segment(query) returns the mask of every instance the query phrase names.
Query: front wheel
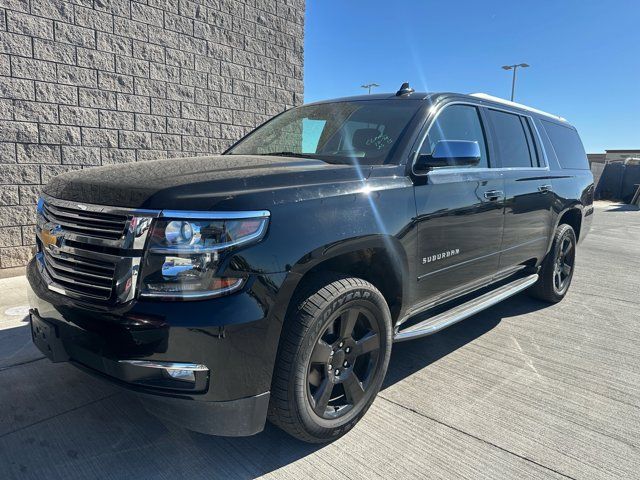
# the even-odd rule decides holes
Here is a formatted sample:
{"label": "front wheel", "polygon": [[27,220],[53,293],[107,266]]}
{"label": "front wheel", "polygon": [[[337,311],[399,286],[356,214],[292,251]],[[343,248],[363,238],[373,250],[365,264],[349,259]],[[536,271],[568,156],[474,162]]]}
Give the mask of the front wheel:
{"label": "front wheel", "polygon": [[333,277],[307,286],[308,295],[304,295],[296,309],[290,313],[284,326],[274,372],[269,413],[270,421],[298,439],[313,443],[332,441],[350,430],[368,410],[380,388],[388,366],[392,342],[392,329],[390,312],[383,296],[372,284],[361,279]]}
{"label": "front wheel", "polygon": [[566,294],[571,283],[574,271],[576,254],[576,246],[577,242],[576,235],[572,227],[567,224],[562,224],[558,226],[555,234],[553,244],[551,249],[545,258],[540,269],[538,281],[529,291],[532,296],[552,303],[556,303],[562,300]]}

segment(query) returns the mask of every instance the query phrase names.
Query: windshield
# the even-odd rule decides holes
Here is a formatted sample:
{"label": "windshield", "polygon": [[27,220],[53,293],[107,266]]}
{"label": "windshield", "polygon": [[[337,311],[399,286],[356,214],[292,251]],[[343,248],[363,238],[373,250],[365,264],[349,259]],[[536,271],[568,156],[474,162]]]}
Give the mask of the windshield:
{"label": "windshield", "polygon": [[360,101],[327,103],[298,107],[283,113],[257,129],[243,139],[226,153],[233,155],[266,155],[297,156],[321,159],[330,163],[347,163],[374,164],[397,163],[397,159],[392,158],[394,150],[409,123],[421,104],[419,101]]}

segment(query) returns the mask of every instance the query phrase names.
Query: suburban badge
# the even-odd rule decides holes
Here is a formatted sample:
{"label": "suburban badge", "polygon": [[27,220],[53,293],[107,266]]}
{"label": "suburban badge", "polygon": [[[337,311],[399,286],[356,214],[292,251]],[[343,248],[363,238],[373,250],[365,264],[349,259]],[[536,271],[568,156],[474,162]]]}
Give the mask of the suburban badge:
{"label": "suburban badge", "polygon": [[444,251],[444,252],[425,257],[422,258],[422,264],[426,264],[429,263],[446,258],[457,255],[460,253],[460,249],[450,249],[452,250]]}

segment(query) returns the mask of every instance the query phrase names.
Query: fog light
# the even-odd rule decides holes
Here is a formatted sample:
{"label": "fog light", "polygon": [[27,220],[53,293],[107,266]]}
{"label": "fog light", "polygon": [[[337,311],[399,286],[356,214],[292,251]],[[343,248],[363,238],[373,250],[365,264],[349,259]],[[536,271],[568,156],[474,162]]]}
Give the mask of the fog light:
{"label": "fog light", "polygon": [[139,367],[154,369],[174,379],[187,382],[195,383],[196,379],[195,372],[200,371],[208,372],[208,368],[204,365],[200,364],[168,362],[159,362],[136,360],[119,360],[119,363],[124,363]]}
{"label": "fog light", "polygon": [[165,372],[172,378],[183,381],[195,382],[195,375],[192,370],[178,369],[165,369]]}

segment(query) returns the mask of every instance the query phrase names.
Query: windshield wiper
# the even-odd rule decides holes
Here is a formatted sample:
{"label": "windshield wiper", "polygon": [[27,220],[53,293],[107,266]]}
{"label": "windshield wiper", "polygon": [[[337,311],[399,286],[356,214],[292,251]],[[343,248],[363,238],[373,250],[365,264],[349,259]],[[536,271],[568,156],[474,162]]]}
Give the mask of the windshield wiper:
{"label": "windshield wiper", "polygon": [[333,164],[346,164],[350,163],[341,159],[337,159],[326,155],[303,153],[299,153],[287,151],[283,151],[281,152],[272,152],[259,154],[259,155],[270,156],[279,156],[299,158],[304,158],[320,160],[326,163]]}
{"label": "windshield wiper", "polygon": [[276,152],[262,153],[258,155],[269,156],[284,156],[300,158],[316,158],[318,157],[314,154],[303,153],[299,153],[288,151],[279,151],[281,152]]}

